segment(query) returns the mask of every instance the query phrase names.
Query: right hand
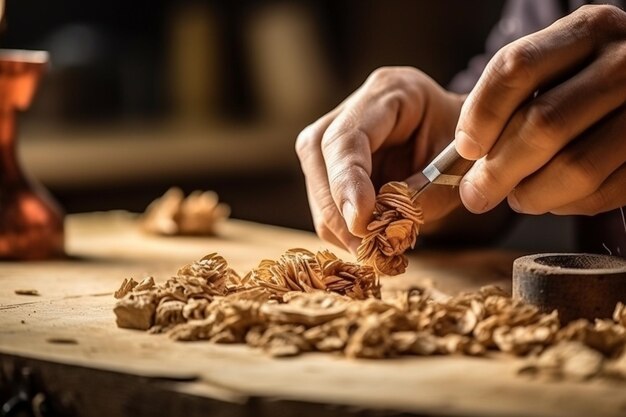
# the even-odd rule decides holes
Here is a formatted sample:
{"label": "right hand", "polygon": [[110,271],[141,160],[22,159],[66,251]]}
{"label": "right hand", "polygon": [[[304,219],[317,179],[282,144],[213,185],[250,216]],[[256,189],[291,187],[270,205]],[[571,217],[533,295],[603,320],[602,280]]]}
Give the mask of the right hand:
{"label": "right hand", "polygon": [[[306,180],[307,193],[316,231],[322,239],[355,252],[372,216],[377,188],[389,181],[406,181],[411,187],[415,181],[415,175],[453,139],[463,97],[444,90],[433,80],[417,69],[408,67],[389,67],[375,70],[361,87],[334,109],[303,130],[296,141],[296,148]],[[426,198],[421,199],[425,222],[439,220],[460,205],[459,193],[452,187],[432,187]]]}

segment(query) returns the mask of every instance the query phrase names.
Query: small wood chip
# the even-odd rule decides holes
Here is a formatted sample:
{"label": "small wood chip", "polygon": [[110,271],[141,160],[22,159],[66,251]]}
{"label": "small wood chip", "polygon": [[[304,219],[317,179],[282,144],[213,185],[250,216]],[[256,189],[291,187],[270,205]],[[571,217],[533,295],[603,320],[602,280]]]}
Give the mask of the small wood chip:
{"label": "small wood chip", "polygon": [[230,209],[225,203],[220,203],[217,194],[212,191],[195,191],[185,198],[184,194],[180,188],[172,187],[161,197],[153,201],[147,208],[143,216],[142,225],[143,230],[149,233],[161,235],[214,235],[215,227],[218,222],[229,217]]}
{"label": "small wood chip", "polygon": [[40,296],[40,294],[38,290],[34,289],[17,289],[13,292],[17,295],[36,296]]}

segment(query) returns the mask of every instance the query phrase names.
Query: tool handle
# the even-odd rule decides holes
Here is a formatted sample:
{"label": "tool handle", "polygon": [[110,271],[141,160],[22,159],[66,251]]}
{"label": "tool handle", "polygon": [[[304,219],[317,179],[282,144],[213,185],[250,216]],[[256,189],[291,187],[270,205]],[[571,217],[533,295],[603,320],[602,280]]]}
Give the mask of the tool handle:
{"label": "tool handle", "polygon": [[435,158],[423,172],[432,183],[445,185],[458,186],[462,178],[472,166],[474,161],[463,159],[457,152],[453,141]]}

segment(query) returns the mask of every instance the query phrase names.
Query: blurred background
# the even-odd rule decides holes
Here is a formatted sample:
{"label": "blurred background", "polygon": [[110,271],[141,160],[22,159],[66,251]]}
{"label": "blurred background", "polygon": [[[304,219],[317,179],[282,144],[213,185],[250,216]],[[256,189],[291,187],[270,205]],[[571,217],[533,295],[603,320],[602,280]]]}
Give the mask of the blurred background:
{"label": "blurred background", "polygon": [[8,0],[5,23],[0,39],[0,47],[49,50],[52,62],[31,109],[20,118],[21,156],[29,172],[49,188],[69,213],[120,208],[138,212],[173,184],[186,190],[213,189],[232,207],[232,217],[312,230],[303,180],[294,150],[294,140],[301,129],[329,110],[359,86],[375,68],[386,65],[416,65],[445,86],[473,55],[480,53],[489,30],[497,21],[504,1],[495,0],[472,2],[460,0],[422,1],[400,0],[235,1],[97,0]]}

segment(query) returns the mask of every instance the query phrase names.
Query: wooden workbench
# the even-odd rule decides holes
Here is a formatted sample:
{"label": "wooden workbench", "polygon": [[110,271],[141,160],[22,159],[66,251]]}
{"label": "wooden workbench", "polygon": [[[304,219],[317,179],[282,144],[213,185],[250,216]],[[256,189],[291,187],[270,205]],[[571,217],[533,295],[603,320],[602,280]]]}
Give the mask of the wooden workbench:
{"label": "wooden workbench", "polygon": [[[203,415],[238,416],[394,414],[510,416],[577,416],[624,415],[626,411],[626,386],[599,381],[585,383],[533,381],[515,374],[521,362],[508,358],[427,357],[386,360],[350,360],[326,354],[310,354],[288,359],[271,359],[261,352],[241,345],[213,345],[206,342],[181,343],[169,340],[166,336],[116,328],[114,321],[112,293],[124,277],[140,278],[149,273],[162,280],[175,273],[178,267],[216,250],[226,257],[237,271],[246,271],[263,258],[276,258],[286,249],[299,246],[314,250],[325,246],[312,234],[232,220],[223,225],[218,238],[167,238],[146,236],[137,229],[134,217],[124,213],[99,213],[69,217],[67,224],[67,248],[72,260],[49,262],[0,264],[0,385],[18,384],[20,370],[29,369],[37,391],[45,392],[49,406],[61,413],[84,416]],[[422,253],[413,257],[407,275],[383,281],[386,288],[429,282],[447,292],[472,289],[491,282],[508,283],[513,254],[492,251]],[[37,289],[41,296],[16,295],[17,289]]]}

